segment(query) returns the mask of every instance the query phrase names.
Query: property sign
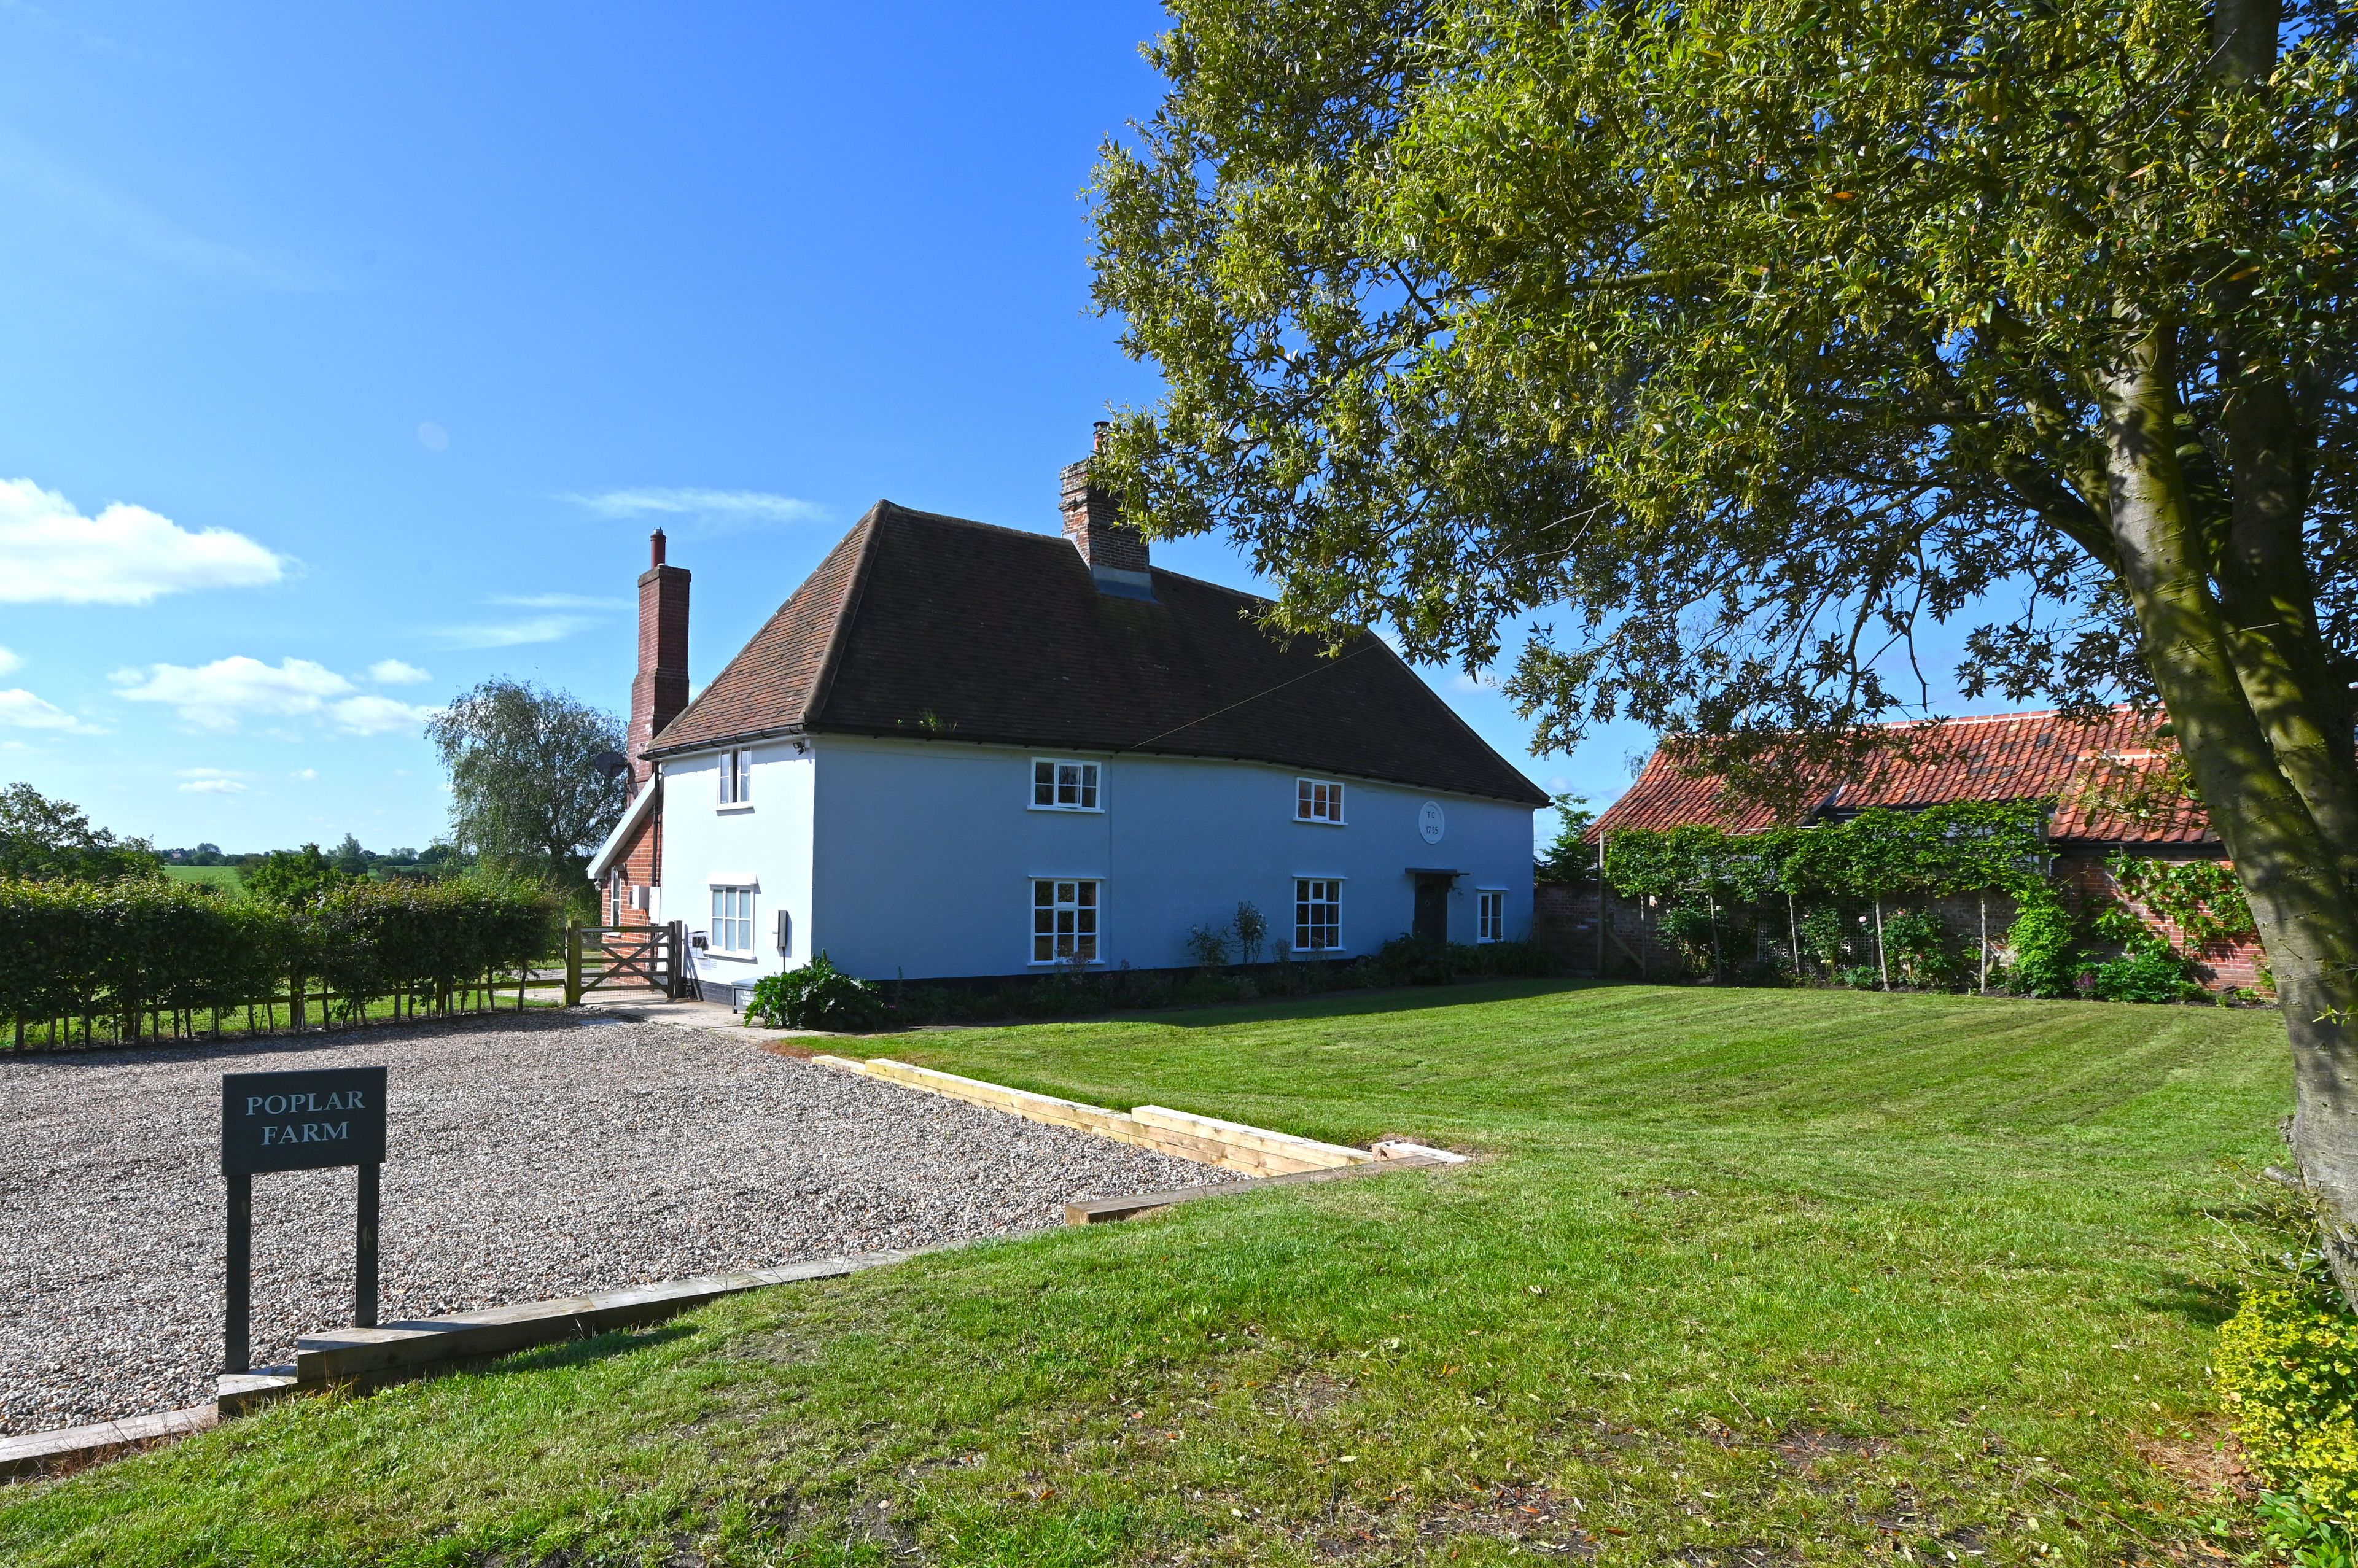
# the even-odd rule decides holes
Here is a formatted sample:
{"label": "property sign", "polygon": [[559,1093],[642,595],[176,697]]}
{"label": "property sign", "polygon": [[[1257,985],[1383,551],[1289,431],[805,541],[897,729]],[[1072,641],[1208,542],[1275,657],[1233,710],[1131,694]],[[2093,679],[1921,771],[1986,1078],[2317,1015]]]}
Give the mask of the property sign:
{"label": "property sign", "polygon": [[228,1175],[348,1166],[376,1166],[385,1159],[387,1068],[379,1066],[332,1070],[231,1074],[222,1076],[222,1171]]}

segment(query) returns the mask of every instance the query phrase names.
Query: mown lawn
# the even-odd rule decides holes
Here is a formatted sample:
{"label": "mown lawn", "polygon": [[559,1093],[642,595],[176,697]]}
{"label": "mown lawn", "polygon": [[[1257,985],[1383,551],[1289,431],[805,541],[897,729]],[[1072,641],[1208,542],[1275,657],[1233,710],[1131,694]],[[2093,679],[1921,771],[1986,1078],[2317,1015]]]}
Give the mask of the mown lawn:
{"label": "mown lawn", "polygon": [[161,871],[168,880],[217,886],[230,892],[235,892],[243,886],[243,870],[234,866],[165,865]]}
{"label": "mown lawn", "polygon": [[1494,1156],[1443,1176],[1408,1173],[1192,1204],[1167,1217],[970,1249],[853,1280],[754,1294],[642,1335],[611,1336],[348,1403],[287,1405],[178,1447],[64,1481],[0,1491],[0,1556],[21,1563],[1489,1563],[1567,1552],[1610,1562],[2101,1562],[2193,1553],[2211,1519],[2234,1515],[2201,1480],[2218,1459],[2205,1357],[2243,1248],[2274,1243],[2244,1205],[2290,1094],[2280,1025],[2267,1013],[1862,994],[1500,984],[1092,1022],[898,1036],[870,1050],[1119,1107],[1151,1101],[1352,1142],[1406,1133]]}

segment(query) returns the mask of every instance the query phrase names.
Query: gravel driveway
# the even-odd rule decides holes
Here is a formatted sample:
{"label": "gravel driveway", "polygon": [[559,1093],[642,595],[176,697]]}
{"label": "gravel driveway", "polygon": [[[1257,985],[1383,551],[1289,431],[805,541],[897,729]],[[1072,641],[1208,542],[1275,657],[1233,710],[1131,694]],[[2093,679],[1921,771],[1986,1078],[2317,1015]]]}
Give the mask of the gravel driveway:
{"label": "gravel driveway", "polygon": [[[656,1024],[537,1021],[389,1030],[253,1047],[124,1051],[0,1061],[0,1434],[34,1431],[207,1400],[221,1356],[223,1184],[218,1170],[221,1073],[384,1064],[391,1068],[390,1155],[383,1173],[382,1320],[400,1319],[805,1259],[1003,1234],[1059,1222],[1065,1202],[1235,1179],[1210,1167],[782,1057],[741,1036]],[[350,1314],[353,1173],[342,1169],[255,1177],[254,1347],[256,1365],[291,1360],[296,1336],[344,1325]]]}

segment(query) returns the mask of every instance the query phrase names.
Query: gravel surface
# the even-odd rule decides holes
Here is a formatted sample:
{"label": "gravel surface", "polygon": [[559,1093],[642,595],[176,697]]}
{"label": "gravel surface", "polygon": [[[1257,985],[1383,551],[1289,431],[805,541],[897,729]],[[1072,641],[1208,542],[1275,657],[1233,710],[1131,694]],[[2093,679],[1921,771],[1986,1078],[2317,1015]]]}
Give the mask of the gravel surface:
{"label": "gravel surface", "polygon": [[[382,1322],[787,1261],[1003,1234],[1058,1223],[1065,1202],[1236,1179],[1230,1173],[773,1054],[744,1036],[656,1024],[537,1021],[369,1032],[255,1048],[139,1050],[0,1061],[0,1434],[35,1431],[195,1403],[210,1399],[221,1353],[224,1194],[218,1162],[221,1073],[385,1064],[391,1068],[389,1159],[383,1171]],[[350,1321],[354,1173],[338,1169],[255,1177],[254,1345],[255,1365],[291,1361],[295,1337]]]}

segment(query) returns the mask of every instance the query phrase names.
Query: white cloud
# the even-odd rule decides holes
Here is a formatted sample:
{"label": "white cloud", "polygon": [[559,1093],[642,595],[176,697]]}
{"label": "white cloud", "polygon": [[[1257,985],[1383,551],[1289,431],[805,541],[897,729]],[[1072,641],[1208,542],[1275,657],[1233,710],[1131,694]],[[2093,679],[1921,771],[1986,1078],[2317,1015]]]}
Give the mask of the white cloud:
{"label": "white cloud", "polygon": [[438,453],[447,449],[449,444],[449,437],[445,427],[433,421],[427,421],[417,426],[416,433],[419,444],[427,450]]}
{"label": "white cloud", "polygon": [[592,617],[577,614],[546,614],[501,622],[486,622],[436,628],[433,634],[449,647],[462,649],[497,648],[559,641],[592,624]]}
{"label": "white cloud", "polygon": [[248,718],[316,718],[356,734],[370,735],[422,723],[435,710],[373,695],[357,695],[353,681],[314,662],[288,657],[276,666],[237,654],[198,667],[157,663],[146,671],[123,670],[113,676],[126,700],[159,702],[175,708],[185,722],[201,729],[231,730]]}
{"label": "white cloud", "polygon": [[264,586],[283,579],[291,562],[247,536],[218,527],[192,533],[146,507],[116,503],[92,517],[83,516],[62,494],[43,490],[31,480],[0,481],[0,557],[9,568],[0,575],[0,601],[146,605],[162,594],[207,589]]}
{"label": "white cloud", "polygon": [[316,781],[319,775],[316,768],[305,768],[292,772],[289,776],[295,780],[308,782]]}
{"label": "white cloud", "polygon": [[568,493],[559,497],[604,518],[622,519],[653,515],[691,517],[719,524],[748,525],[822,523],[828,519],[828,510],[819,503],[774,492],[690,487],[630,487],[592,493]]}
{"label": "white cloud", "polygon": [[344,698],[330,705],[330,713],[341,728],[357,735],[369,735],[419,728],[438,710],[430,707],[406,704],[384,696],[367,695]]}
{"label": "white cloud", "polygon": [[363,674],[368,682],[378,685],[406,685],[424,683],[432,678],[429,672],[397,659],[387,658],[371,665]]}
{"label": "white cloud", "polygon": [[1497,678],[1486,672],[1466,672],[1461,670],[1454,675],[1449,683],[1450,689],[1460,693],[1472,694],[1497,690],[1499,687]]}
{"label": "white cloud", "polygon": [[630,600],[609,597],[598,597],[562,593],[549,593],[529,596],[497,596],[488,601],[500,606],[549,610],[616,610],[629,607]]}
{"label": "white cloud", "polygon": [[70,714],[23,688],[0,689],[0,727],[45,730],[88,733],[102,732],[97,728]]}
{"label": "white cloud", "polygon": [[180,793],[231,795],[245,792],[247,786],[243,781],[243,775],[236,772],[210,768],[179,769],[176,775],[183,780],[177,787]]}
{"label": "white cloud", "polygon": [[0,646],[0,676],[8,673],[21,666],[23,663],[22,657],[4,646]]}

